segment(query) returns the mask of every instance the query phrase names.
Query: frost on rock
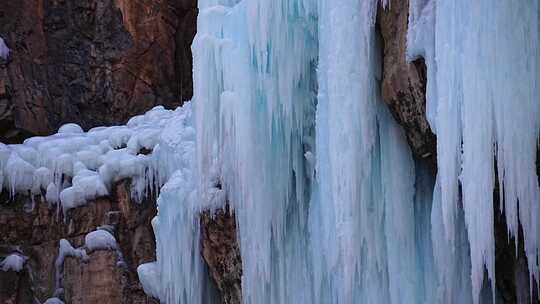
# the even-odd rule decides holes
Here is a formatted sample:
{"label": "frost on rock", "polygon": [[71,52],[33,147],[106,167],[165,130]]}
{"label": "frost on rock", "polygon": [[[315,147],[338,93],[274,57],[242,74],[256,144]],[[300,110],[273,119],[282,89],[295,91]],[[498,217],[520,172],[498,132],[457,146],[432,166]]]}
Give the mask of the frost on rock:
{"label": "frost on rock", "polygon": [[28,258],[19,254],[11,254],[3,259],[0,263],[0,270],[5,272],[9,271],[13,271],[18,272],[22,270],[24,265],[24,264]]}
{"label": "frost on rock", "polygon": [[8,57],[10,52],[9,48],[7,47],[3,38],[1,36],[0,39],[0,58],[4,58],[2,59],[7,60]]}

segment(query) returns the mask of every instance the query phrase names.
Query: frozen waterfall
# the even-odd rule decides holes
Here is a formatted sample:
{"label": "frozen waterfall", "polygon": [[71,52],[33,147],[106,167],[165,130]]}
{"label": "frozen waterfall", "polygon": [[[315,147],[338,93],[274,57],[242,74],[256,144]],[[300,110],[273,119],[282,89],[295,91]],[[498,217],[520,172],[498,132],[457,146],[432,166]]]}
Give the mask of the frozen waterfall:
{"label": "frozen waterfall", "polygon": [[[173,111],[157,107],[122,126],[95,128],[85,132],[76,124],[64,125],[56,135],[32,138],[19,145],[0,145],[0,183],[13,196],[20,194],[43,195],[66,216],[71,209],[108,194],[116,181],[128,178],[132,181],[132,195],[137,201],[159,188],[158,214],[152,222],[156,238],[157,261],[139,266],[138,273],[146,292],[168,304],[211,304],[220,302],[200,253],[201,234],[200,213],[230,207],[235,213],[242,268],[242,302],[247,304],[458,303],[497,303],[495,217],[504,213],[509,242],[522,240],[528,268],[530,295],[537,294],[540,275],[540,189],[537,168],[540,133],[540,0],[409,0],[407,61],[424,58],[427,66],[426,118],[437,137],[437,171],[412,155],[402,128],[394,120],[381,97],[381,41],[375,24],[378,5],[392,6],[392,0],[199,0],[198,28],[194,44],[194,100]],[[0,57],[7,58],[8,50],[0,37]]]}
{"label": "frozen waterfall", "polygon": [[[517,235],[518,225],[522,224],[532,283],[538,279],[540,194],[535,167],[540,125],[540,67],[539,2],[535,0],[472,1],[414,0],[410,4],[408,58],[425,57],[428,67],[427,119],[438,136],[438,173],[432,172],[413,158],[402,132],[379,97],[380,47],[375,31],[376,0],[201,0],[197,35],[194,45],[194,94],[192,120],[197,137],[189,141],[189,150],[180,144],[162,149],[168,160],[178,158],[159,200],[159,213],[154,223],[158,240],[158,267],[161,299],[167,303],[212,303],[212,297],[199,251],[198,212],[230,204],[236,213],[243,268],[242,291],[243,303],[468,303],[490,302],[495,295],[494,230],[493,190],[498,183],[511,237]],[[490,284],[490,292],[482,292],[485,267]]]}

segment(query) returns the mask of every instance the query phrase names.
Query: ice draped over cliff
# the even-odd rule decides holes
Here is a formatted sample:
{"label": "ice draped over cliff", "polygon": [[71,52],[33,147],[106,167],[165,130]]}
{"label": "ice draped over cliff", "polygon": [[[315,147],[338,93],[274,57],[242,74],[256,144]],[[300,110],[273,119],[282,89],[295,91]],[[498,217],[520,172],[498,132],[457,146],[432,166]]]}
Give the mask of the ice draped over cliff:
{"label": "ice draped over cliff", "polygon": [[194,114],[189,119],[196,129],[196,138],[189,140],[188,150],[175,139],[173,127],[168,140],[162,140],[160,153],[167,161],[170,178],[159,199],[159,213],[154,223],[159,248],[152,290],[168,303],[212,303],[213,295],[199,252],[199,211],[218,208],[227,203],[235,210],[243,268],[242,291],[243,303],[475,303],[495,297],[495,255],[494,220],[495,213],[493,189],[498,189],[510,236],[516,236],[521,223],[532,282],[538,279],[540,194],[535,166],[540,126],[540,47],[539,2],[535,0],[472,1],[414,0],[410,2],[408,45],[408,60],[425,57],[428,68],[427,111],[431,127],[438,136],[438,173],[432,172],[412,156],[403,135],[379,97],[380,47],[374,24],[377,2],[366,0],[201,0],[197,36],[194,43]]}
{"label": "ice draped over cliff", "polygon": [[[514,1],[433,1],[417,0],[412,2],[410,20],[413,25],[409,33],[409,49],[411,57],[422,55],[427,57],[429,73],[432,77],[428,77],[428,110],[430,122],[438,138],[438,181],[445,235],[448,242],[455,245],[456,228],[460,223],[456,217],[462,204],[470,249],[473,296],[478,303],[485,267],[493,289],[495,282],[494,212],[505,212],[509,235],[517,239],[519,224],[523,229],[525,250],[531,279],[539,280],[538,266],[540,195],[535,165],[540,125],[540,39],[539,28],[540,5],[538,0]],[[495,185],[499,188],[500,210],[493,209]],[[462,199],[458,196],[461,188]]]}

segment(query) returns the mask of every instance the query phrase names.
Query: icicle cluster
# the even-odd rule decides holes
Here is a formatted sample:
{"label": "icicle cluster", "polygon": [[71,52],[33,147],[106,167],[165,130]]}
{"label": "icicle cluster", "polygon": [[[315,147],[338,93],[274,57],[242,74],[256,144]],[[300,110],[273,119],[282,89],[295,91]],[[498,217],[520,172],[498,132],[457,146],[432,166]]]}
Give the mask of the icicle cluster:
{"label": "icicle cluster", "polygon": [[[472,291],[474,302],[478,303],[486,267],[493,294],[495,291],[495,256],[493,190],[498,185],[501,211],[505,213],[509,235],[517,239],[519,224],[523,228],[525,247],[531,278],[538,280],[540,272],[538,261],[540,241],[540,190],[535,166],[540,127],[540,2],[535,0],[519,1],[432,1],[413,1],[410,13],[413,24],[409,32],[409,52],[427,57],[428,70],[432,76],[428,78],[428,86],[432,88],[427,104],[432,128],[438,135],[438,183],[440,190],[442,217],[446,239],[451,247],[455,245],[460,223],[457,218],[462,204],[470,249],[472,268]],[[462,202],[458,202],[460,185],[462,194]]]}
{"label": "icicle cluster", "polygon": [[[224,205],[226,199],[236,212],[243,267],[242,290],[244,303],[478,303],[486,265],[491,283],[491,293],[495,295],[494,272],[493,190],[499,182],[510,233],[516,235],[519,220],[525,232],[525,246],[532,275],[538,277],[538,184],[534,168],[539,128],[539,1],[459,1],[411,0],[410,5],[408,43],[408,60],[425,57],[428,68],[427,109],[430,124],[438,136],[438,176],[414,161],[399,129],[382,104],[379,94],[380,52],[374,26],[376,0],[309,0],[201,1],[197,36],[194,43],[195,127],[196,131],[195,167],[187,165],[177,173],[160,198],[160,213],[155,222],[161,243],[174,234],[174,243],[158,247],[160,297],[168,303],[200,303],[205,295],[204,270],[198,256],[199,233],[197,212],[204,206]],[[219,204],[212,204],[214,193],[219,193]],[[494,160],[500,179],[495,181]],[[195,280],[188,279],[195,268]]]}

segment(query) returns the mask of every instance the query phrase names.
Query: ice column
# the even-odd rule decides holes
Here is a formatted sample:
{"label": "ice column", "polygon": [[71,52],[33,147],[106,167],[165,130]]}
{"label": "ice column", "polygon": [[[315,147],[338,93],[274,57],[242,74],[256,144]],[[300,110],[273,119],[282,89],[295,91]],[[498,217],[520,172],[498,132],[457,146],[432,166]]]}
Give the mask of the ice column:
{"label": "ice column", "polygon": [[[517,236],[519,222],[523,227],[526,253],[532,278],[538,279],[539,271],[537,262],[540,237],[539,231],[540,193],[535,165],[540,125],[540,87],[538,82],[540,50],[539,0],[507,1],[418,1],[411,2],[411,15],[417,16],[416,20],[434,20],[434,41],[424,40],[420,44],[423,49],[434,49],[434,57],[427,54],[428,69],[436,71],[434,94],[428,96],[428,105],[436,105],[436,112],[429,120],[438,138],[438,157],[440,197],[440,209],[446,236],[451,247],[460,246],[456,238],[460,233],[458,214],[461,204],[458,190],[461,183],[463,213],[470,247],[472,290],[474,302],[478,302],[486,268],[490,280],[493,294],[495,285],[494,218],[493,190],[498,184],[501,198],[501,206],[506,216],[510,236]],[[420,46],[409,40],[409,51],[415,52]],[[409,38],[417,36],[413,25],[410,29]]]}
{"label": "ice column", "polygon": [[310,303],[309,274],[305,228],[308,196],[305,156],[312,148],[313,138],[309,136],[314,122],[315,80],[315,68],[317,53],[316,1],[261,0],[257,1],[201,1],[197,36],[194,43],[194,99],[197,133],[198,177],[199,196],[204,199],[208,190],[219,185],[226,191],[229,204],[234,208],[237,219],[243,267],[243,298],[245,303]]}

